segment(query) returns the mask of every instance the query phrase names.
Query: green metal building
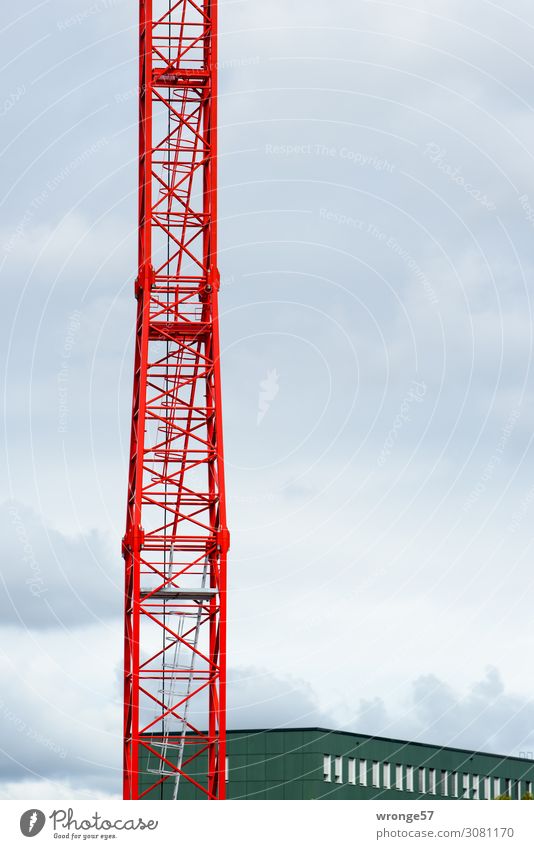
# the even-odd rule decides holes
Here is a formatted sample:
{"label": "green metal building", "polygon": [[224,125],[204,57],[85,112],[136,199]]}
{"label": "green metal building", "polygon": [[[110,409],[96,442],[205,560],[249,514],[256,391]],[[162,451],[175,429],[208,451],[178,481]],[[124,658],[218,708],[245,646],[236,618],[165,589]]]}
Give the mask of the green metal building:
{"label": "green metal building", "polygon": [[[534,781],[534,761],[528,758],[512,757],[318,728],[229,731],[227,739],[227,799],[299,800],[304,799],[493,799],[504,794],[515,800],[532,793]],[[147,752],[142,747],[140,794],[155,782],[158,765],[151,762]],[[151,799],[173,799],[174,779],[170,777],[142,798]],[[190,781],[180,779],[178,798],[189,799],[206,798]],[[206,763],[199,757],[192,762],[196,768],[188,774],[203,780]]]}

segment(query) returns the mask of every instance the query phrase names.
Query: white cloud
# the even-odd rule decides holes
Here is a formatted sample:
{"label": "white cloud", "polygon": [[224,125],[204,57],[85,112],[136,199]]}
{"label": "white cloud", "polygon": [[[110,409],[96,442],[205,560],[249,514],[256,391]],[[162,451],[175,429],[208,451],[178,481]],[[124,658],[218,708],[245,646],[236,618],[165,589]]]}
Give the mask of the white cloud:
{"label": "white cloud", "polygon": [[18,633],[15,642],[9,628],[2,631],[3,650],[0,654],[0,675],[12,684],[3,691],[0,703],[0,749],[2,753],[0,775],[0,797],[6,798],[53,798],[119,798],[121,782],[121,734],[120,627],[89,626],[73,630]]}
{"label": "white cloud", "polygon": [[0,799],[9,800],[64,800],[121,799],[123,795],[100,790],[96,787],[87,787],[80,783],[68,781],[55,781],[47,779],[36,779],[17,782],[8,782],[0,783]]}

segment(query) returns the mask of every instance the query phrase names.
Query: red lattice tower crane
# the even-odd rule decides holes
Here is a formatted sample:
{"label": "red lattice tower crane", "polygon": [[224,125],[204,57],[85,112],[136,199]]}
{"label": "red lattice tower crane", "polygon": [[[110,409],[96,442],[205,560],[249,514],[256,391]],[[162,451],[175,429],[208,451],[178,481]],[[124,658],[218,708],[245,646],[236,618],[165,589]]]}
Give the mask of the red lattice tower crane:
{"label": "red lattice tower crane", "polygon": [[[217,0],[140,0],[139,220],[136,336],[126,532],[123,541],[125,564],[124,774],[124,799],[139,799],[165,784],[177,799],[180,782],[191,782],[208,800],[225,798],[226,564],[229,536],[226,526],[219,348],[217,240]],[[146,779],[140,783],[140,764]]]}

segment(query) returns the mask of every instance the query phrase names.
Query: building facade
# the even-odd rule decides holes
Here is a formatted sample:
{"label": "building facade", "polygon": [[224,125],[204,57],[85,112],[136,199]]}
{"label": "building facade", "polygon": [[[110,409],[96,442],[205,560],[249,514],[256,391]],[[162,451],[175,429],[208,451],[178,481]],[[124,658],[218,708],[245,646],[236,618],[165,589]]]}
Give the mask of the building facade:
{"label": "building facade", "polygon": [[[534,761],[527,758],[505,756],[317,728],[229,731],[227,741],[226,786],[228,799],[345,799],[426,799],[431,800],[462,799],[485,800],[504,795],[516,800],[534,791]],[[173,799],[174,777],[170,777],[142,798],[148,799]],[[149,751],[140,758],[141,779],[140,794],[154,782]],[[178,799],[205,799],[204,793],[183,777],[178,786]],[[195,772],[189,772],[185,759],[183,769],[194,780],[204,783],[206,765],[200,757],[194,759]],[[167,759],[172,762],[174,756],[170,752]]]}

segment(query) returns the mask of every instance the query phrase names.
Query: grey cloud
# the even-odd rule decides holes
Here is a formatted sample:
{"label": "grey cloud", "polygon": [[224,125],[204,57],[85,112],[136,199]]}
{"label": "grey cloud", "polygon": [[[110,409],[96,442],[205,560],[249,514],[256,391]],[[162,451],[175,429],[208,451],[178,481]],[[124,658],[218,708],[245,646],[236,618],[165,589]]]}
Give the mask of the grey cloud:
{"label": "grey cloud", "polygon": [[265,668],[247,667],[230,669],[228,680],[229,691],[228,716],[228,728],[264,728],[318,726],[330,726],[333,721],[332,716],[320,709],[317,697],[311,686],[298,677],[277,675]]}
{"label": "grey cloud", "polygon": [[[264,667],[232,667],[229,671],[229,729],[317,726],[450,746],[514,755],[534,751],[534,702],[505,689],[499,670],[489,667],[484,677],[460,692],[434,674],[419,676],[402,692],[402,701],[395,706],[382,697],[361,698],[354,711],[343,707],[341,703],[329,710],[321,709],[317,692],[304,680],[290,675],[280,675]],[[4,758],[0,787],[0,798],[68,798],[69,790],[74,797],[93,798],[118,796],[120,786],[120,724],[109,705],[120,701],[115,676],[107,674],[105,687],[87,695],[80,679],[70,689],[68,708],[72,715],[79,711],[79,721],[68,724],[54,705],[52,679],[43,687],[38,700],[28,697],[31,691],[26,684],[18,694],[11,693],[0,702],[3,730],[0,743]],[[79,732],[83,722],[96,723],[90,734]],[[94,634],[96,647],[101,646],[103,636]],[[43,703],[53,707],[43,713]]]}
{"label": "grey cloud", "polygon": [[463,693],[433,674],[423,675],[413,681],[401,706],[388,707],[384,699],[362,700],[350,724],[353,730],[440,745],[494,752],[499,754],[519,756],[521,752],[534,752],[534,701],[518,693],[511,692],[505,688],[500,671],[494,667],[489,667],[483,678],[472,683]]}
{"label": "grey cloud", "polygon": [[[60,687],[52,675],[55,663],[52,654],[42,661],[48,674],[40,683],[39,692],[35,696],[30,678],[17,681],[17,687],[0,699],[0,798],[27,798],[31,787],[37,798],[68,798],[68,787],[74,797],[114,797],[120,792],[120,763],[121,753],[118,666],[115,652],[111,653],[99,675],[95,678],[99,653],[109,638],[103,633],[89,630],[82,633],[94,644],[94,654],[88,649],[83,649],[82,658],[86,671],[83,675],[76,669],[64,676]],[[281,676],[266,669],[253,667],[241,668],[232,667],[229,671],[229,702],[228,722],[230,728],[317,726],[332,726],[334,719],[319,708],[316,695],[306,682],[290,676]],[[66,648],[68,638],[64,637],[53,649],[56,654],[64,646],[66,661],[73,657],[72,650]],[[26,637],[19,649],[13,653],[13,660],[27,652],[31,642]],[[68,691],[63,708],[57,696],[57,689]],[[3,674],[7,674],[8,664],[0,658]],[[44,648],[51,650],[50,638],[45,638]],[[195,719],[202,724],[206,717],[199,716]]]}
{"label": "grey cloud", "polygon": [[2,540],[2,566],[0,575],[3,585],[0,607],[2,623],[28,629],[43,629],[73,627],[122,615],[120,557],[112,558],[105,540],[96,532],[75,536],[68,536],[51,528],[30,508],[12,500],[0,506],[0,533]]}

